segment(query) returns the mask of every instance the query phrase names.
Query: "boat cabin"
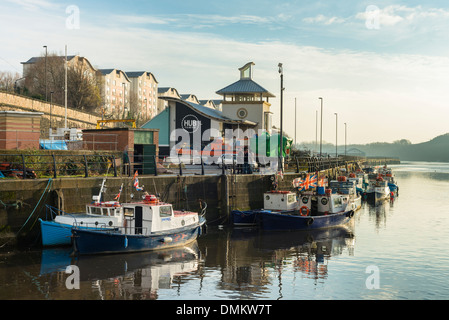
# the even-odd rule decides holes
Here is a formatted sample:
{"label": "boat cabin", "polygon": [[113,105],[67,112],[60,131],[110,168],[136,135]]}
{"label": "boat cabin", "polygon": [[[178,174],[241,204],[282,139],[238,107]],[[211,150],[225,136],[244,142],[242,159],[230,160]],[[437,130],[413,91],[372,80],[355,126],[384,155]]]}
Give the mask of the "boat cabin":
{"label": "boat cabin", "polygon": [[154,200],[150,200],[148,196],[147,199],[141,202],[123,204],[123,211],[124,219],[123,226],[124,228],[123,233],[130,234],[137,234],[148,235],[152,233],[168,231],[171,230],[186,227],[199,222],[198,213],[186,211],[174,211],[172,205]]}
{"label": "boat cabin", "polygon": [[327,194],[323,195],[319,195],[317,200],[318,210],[319,213],[334,213],[341,212],[345,210],[348,203],[349,197],[348,195],[340,194]]}
{"label": "boat cabin", "polygon": [[313,215],[329,214],[333,213],[337,213],[346,210],[347,206],[351,201],[351,198],[349,194],[339,193],[333,193],[332,189],[325,189],[325,192],[319,192],[315,193],[311,191],[302,192],[299,201],[300,211],[304,214],[305,212],[309,212]]}
{"label": "boat cabin", "polygon": [[111,201],[107,202],[103,202],[90,204],[86,205],[86,213],[89,215],[97,215],[101,216],[118,217],[118,218],[122,217],[123,209],[119,202]]}
{"label": "boat cabin", "polygon": [[264,209],[267,210],[282,211],[297,210],[299,209],[299,205],[297,201],[296,193],[288,191],[272,191],[264,193]]}

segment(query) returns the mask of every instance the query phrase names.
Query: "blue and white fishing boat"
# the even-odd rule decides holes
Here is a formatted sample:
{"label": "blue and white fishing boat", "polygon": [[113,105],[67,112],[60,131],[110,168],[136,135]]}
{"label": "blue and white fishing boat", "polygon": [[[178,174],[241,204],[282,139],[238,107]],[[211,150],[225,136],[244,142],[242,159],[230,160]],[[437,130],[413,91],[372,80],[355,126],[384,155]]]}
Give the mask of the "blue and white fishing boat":
{"label": "blue and white fishing boat", "polygon": [[375,179],[371,178],[370,179],[369,183],[366,188],[365,192],[367,200],[376,203],[389,199],[390,199],[391,195],[391,193],[390,189],[388,185],[388,181],[384,180],[381,175],[377,174],[377,175]]}
{"label": "blue and white fishing boat", "polygon": [[232,210],[231,214],[233,221],[233,226],[253,226],[259,224],[259,218],[260,214],[264,212],[281,211],[294,211],[299,209],[296,192],[272,190],[272,191],[265,192],[263,196],[264,200],[264,204],[263,209],[248,210],[244,211],[236,210]]}
{"label": "blue and white fishing boat", "polygon": [[[326,182],[322,178],[319,183],[321,186],[317,187],[318,180],[316,175],[308,175],[304,180],[297,178],[292,182],[293,186],[298,189],[298,193],[289,191],[272,191],[264,193],[264,209],[244,211],[240,216],[246,216],[247,221],[257,224],[263,229],[268,230],[304,230],[326,228],[345,224],[351,220],[355,212],[361,205],[361,196],[355,193],[355,186],[352,194],[348,188],[348,192],[332,193],[332,189],[325,189]],[[234,224],[235,224],[237,215],[235,211],[233,213]],[[316,190],[309,188],[316,188]]]}
{"label": "blue and white fishing boat", "polygon": [[204,216],[206,207],[202,209],[201,213],[185,211],[175,211],[171,204],[161,202],[154,196],[147,195],[142,202],[126,203],[122,203],[123,211],[123,215],[122,224],[114,225],[114,229],[104,230],[99,230],[85,229],[76,227],[72,229],[74,253],[80,255],[135,252],[142,251],[147,251],[170,248],[185,245],[197,239],[205,222]]}
{"label": "blue and white fishing boat", "polygon": [[387,181],[388,186],[390,190],[390,194],[393,196],[397,196],[399,191],[399,188],[393,172],[391,168],[389,168],[385,165],[384,167],[378,169],[379,174],[383,179]]}
{"label": "blue and white fishing boat", "polygon": [[103,179],[99,194],[92,197],[93,202],[86,205],[86,212],[76,213],[68,213],[48,205],[47,207],[51,220],[45,220],[39,219],[41,227],[41,237],[43,246],[67,246],[72,244],[72,235],[71,228],[76,227],[86,229],[96,229],[100,228],[107,229],[122,222],[123,212],[122,207],[118,201],[123,184],[119,193],[113,201],[101,201],[102,194],[104,193],[106,179]]}
{"label": "blue and white fishing boat", "polygon": [[317,197],[319,211],[311,209],[312,203],[313,192],[301,194],[301,199],[302,205],[299,210],[291,211],[273,211],[269,212],[265,211],[260,213],[260,221],[261,227],[265,230],[307,230],[327,228],[343,225],[349,222],[354,217],[354,210],[351,202],[345,202],[343,198],[348,197],[344,195],[328,193],[320,197]]}

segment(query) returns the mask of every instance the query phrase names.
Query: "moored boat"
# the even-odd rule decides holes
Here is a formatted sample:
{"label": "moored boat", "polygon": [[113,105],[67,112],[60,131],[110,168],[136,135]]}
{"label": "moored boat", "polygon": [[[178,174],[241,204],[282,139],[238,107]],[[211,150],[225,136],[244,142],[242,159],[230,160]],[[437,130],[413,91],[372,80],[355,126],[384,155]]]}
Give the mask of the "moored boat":
{"label": "moored boat", "polygon": [[175,211],[171,204],[161,202],[152,196],[147,195],[142,202],[127,203],[123,203],[123,223],[120,225],[115,225],[113,229],[107,230],[100,230],[84,229],[76,227],[72,229],[74,253],[82,255],[87,254],[122,253],[128,252],[147,251],[170,248],[185,245],[197,239],[205,222],[205,207],[200,215],[196,212],[184,211]]}
{"label": "moored boat", "polygon": [[264,193],[263,197],[264,201],[263,209],[258,209],[241,211],[239,210],[232,210],[231,214],[233,221],[233,225],[238,226],[253,226],[259,224],[259,218],[260,214],[264,212],[279,211],[293,211],[299,209],[299,205],[297,200],[297,196],[295,192],[287,191],[273,190]]}
{"label": "moored boat", "polygon": [[367,200],[376,203],[389,199],[390,199],[391,195],[390,189],[387,181],[383,179],[381,175],[377,175],[375,179],[370,179],[369,183],[365,191]]}
{"label": "moored boat", "polygon": [[111,228],[115,225],[120,224],[122,220],[122,207],[119,202],[114,200],[119,199],[121,190],[113,201],[101,201],[102,194],[105,192],[105,178],[101,185],[99,194],[92,197],[93,202],[86,205],[86,212],[68,213],[48,205],[46,206],[51,220],[39,219],[41,228],[41,238],[43,246],[58,246],[71,245],[72,241],[72,234],[71,229],[74,227],[85,229],[107,229]]}

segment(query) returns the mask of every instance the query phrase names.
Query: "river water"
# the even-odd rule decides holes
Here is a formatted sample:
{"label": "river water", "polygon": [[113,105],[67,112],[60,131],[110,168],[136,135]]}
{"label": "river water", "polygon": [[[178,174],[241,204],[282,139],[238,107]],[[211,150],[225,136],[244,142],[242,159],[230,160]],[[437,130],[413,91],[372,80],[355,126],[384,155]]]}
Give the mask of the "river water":
{"label": "river water", "polygon": [[314,233],[296,232],[267,232],[251,229],[208,227],[207,232],[189,247],[160,252],[71,258],[69,248],[20,251],[0,253],[0,300],[34,300],[202,300],[316,300],[449,300],[449,202],[447,197],[449,189],[449,163],[404,162],[393,167],[399,186],[399,197],[392,202],[388,201],[376,207],[365,202],[350,225]]}

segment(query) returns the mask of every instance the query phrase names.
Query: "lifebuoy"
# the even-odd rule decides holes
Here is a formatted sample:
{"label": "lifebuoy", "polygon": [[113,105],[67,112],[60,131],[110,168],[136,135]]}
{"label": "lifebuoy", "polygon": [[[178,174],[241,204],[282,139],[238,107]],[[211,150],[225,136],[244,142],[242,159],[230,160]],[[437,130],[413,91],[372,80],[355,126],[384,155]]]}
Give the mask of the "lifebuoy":
{"label": "lifebuoy", "polygon": [[[310,211],[308,207],[306,206],[302,206],[299,211],[300,215],[303,216],[309,216]],[[305,210],[305,215],[304,212],[304,208]]]}

